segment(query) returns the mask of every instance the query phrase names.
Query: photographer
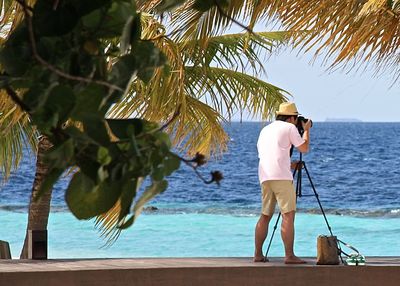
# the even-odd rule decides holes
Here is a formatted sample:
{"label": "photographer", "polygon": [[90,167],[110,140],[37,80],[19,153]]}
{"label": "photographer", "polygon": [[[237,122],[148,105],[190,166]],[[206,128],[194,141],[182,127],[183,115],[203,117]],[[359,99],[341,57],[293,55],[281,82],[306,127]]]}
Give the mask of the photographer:
{"label": "photographer", "polygon": [[[254,262],[265,262],[269,260],[262,254],[262,246],[267,236],[269,223],[272,217],[277,203],[280,209],[283,219],[281,227],[281,234],[285,250],[285,264],[296,264],[307,263],[295,255],[293,250],[294,240],[294,222],[296,207],[296,195],[293,183],[293,176],[291,171],[290,150],[292,145],[298,149],[302,153],[308,152],[310,139],[309,135],[312,122],[304,119],[298,122],[298,112],[294,103],[286,102],[280,105],[277,114],[276,120],[262,129],[257,144],[259,160],[259,176],[262,192],[262,212],[255,229],[255,249]],[[304,134],[300,135],[299,130]],[[301,166],[292,166],[295,167],[301,168]]]}

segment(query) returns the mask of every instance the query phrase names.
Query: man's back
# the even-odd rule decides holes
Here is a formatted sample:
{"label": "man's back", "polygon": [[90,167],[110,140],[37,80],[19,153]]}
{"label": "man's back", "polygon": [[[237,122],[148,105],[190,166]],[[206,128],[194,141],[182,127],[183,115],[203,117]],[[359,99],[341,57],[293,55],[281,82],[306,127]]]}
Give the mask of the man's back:
{"label": "man's back", "polygon": [[293,179],[290,169],[290,151],[291,145],[298,146],[304,143],[294,124],[278,120],[263,128],[260,134],[257,144],[258,153],[260,161],[259,168],[259,175],[260,183],[267,180],[293,180]]}

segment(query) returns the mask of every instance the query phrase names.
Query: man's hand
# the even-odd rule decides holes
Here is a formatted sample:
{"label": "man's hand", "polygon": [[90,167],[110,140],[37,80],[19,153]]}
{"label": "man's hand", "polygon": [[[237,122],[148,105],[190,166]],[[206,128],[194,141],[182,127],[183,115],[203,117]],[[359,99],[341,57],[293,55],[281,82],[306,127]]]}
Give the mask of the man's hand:
{"label": "man's hand", "polygon": [[305,122],[302,121],[302,125],[304,130],[306,131],[307,130],[308,132],[311,127],[312,122],[311,119],[309,119]]}
{"label": "man's hand", "polygon": [[301,165],[300,161],[296,160],[294,161],[292,161],[291,164],[291,169],[293,170],[297,168],[297,170],[300,170],[302,167],[302,163]]}

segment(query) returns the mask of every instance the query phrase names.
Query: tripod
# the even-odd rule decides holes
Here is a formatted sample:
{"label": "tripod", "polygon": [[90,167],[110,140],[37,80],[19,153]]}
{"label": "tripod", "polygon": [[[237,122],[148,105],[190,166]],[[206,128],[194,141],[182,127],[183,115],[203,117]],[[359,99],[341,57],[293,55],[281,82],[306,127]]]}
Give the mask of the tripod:
{"label": "tripod", "polygon": [[[302,159],[302,153],[300,153],[300,159],[296,166],[296,167],[293,173],[293,179],[296,175],[296,171],[297,173],[296,186],[296,199],[297,201],[297,197],[308,196],[315,196],[319,205],[321,211],[331,236],[333,236],[332,230],[329,224],[324,210],[320,201],[318,193],[316,191],[315,187],[305,163]],[[313,191],[313,195],[303,195],[302,192],[302,169],[304,168],[306,174],[311,186]],[[268,255],[274,235],[277,228],[277,226],[281,216],[281,213],[279,213],[278,217],[274,226],[274,228],[269,243],[266,253],[265,257],[268,257]],[[339,251],[342,252],[339,245]],[[342,261],[343,263],[343,260],[341,256],[340,256]]]}

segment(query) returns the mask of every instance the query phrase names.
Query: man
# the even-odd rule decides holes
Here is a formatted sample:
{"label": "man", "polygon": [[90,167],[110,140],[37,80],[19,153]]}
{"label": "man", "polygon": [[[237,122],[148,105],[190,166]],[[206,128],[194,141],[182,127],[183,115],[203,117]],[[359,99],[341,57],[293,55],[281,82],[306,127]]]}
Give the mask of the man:
{"label": "man", "polygon": [[259,157],[259,176],[262,192],[262,213],[255,228],[255,249],[254,262],[265,262],[269,260],[262,254],[262,246],[267,236],[269,223],[273,215],[276,203],[278,203],[282,216],[281,234],[285,250],[285,264],[297,264],[306,263],[305,261],[295,256],[293,248],[294,242],[294,222],[296,207],[296,195],[293,184],[293,176],[291,171],[290,150],[292,145],[296,147],[302,153],[308,152],[310,140],[309,137],[311,122],[309,119],[306,123],[302,122],[304,130],[302,138],[296,128],[298,112],[294,103],[286,102],[280,105],[277,114],[276,120],[262,129],[258,141],[257,146]]}

